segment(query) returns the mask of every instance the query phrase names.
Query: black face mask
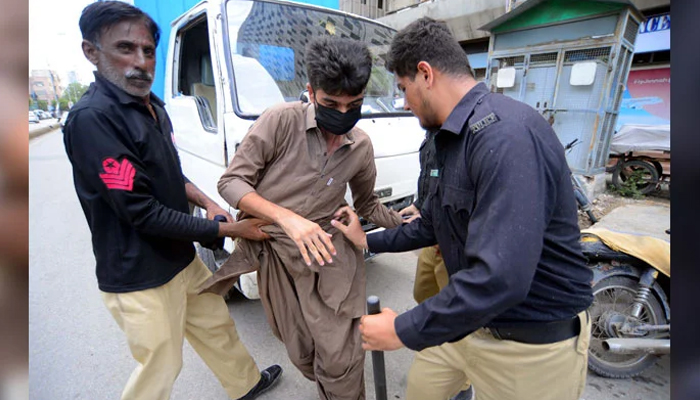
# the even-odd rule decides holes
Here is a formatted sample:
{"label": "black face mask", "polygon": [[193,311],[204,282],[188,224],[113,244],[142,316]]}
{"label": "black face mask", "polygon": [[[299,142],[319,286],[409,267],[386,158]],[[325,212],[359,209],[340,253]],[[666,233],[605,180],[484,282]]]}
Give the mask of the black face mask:
{"label": "black face mask", "polygon": [[326,107],[316,103],[316,115],[315,119],[320,127],[329,132],[336,135],[343,135],[352,129],[361,117],[361,107],[351,109],[344,113],[334,109]]}

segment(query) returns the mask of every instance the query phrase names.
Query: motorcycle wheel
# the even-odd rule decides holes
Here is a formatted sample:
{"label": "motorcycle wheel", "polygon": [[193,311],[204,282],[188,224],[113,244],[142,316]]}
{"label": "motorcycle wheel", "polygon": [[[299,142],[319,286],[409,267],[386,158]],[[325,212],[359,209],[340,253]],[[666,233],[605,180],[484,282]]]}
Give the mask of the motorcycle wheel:
{"label": "motorcycle wheel", "polygon": [[[643,353],[635,354],[619,354],[611,353],[603,349],[602,342],[608,338],[623,337],[613,334],[610,328],[610,322],[612,318],[630,316],[639,283],[630,277],[620,276],[613,276],[601,280],[593,287],[594,301],[589,311],[591,316],[591,341],[589,347],[588,367],[599,375],[609,378],[627,378],[637,376],[657,361],[660,356]],[[640,315],[640,322],[656,325],[667,323],[662,306],[652,292],[649,297]],[[661,338],[666,337],[668,333],[658,333],[652,332],[641,338]]]}

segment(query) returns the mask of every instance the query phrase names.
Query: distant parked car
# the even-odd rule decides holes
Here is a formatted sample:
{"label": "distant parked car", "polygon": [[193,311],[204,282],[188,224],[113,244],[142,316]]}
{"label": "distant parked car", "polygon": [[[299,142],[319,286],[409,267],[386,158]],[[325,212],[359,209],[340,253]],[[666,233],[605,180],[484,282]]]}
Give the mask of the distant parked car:
{"label": "distant parked car", "polygon": [[30,111],[28,116],[29,120],[28,119],[29,123],[39,123],[40,121],[36,114],[35,113]]}
{"label": "distant parked car", "polygon": [[34,110],[35,113],[40,120],[48,119],[51,118],[51,113],[48,112],[43,110]]}

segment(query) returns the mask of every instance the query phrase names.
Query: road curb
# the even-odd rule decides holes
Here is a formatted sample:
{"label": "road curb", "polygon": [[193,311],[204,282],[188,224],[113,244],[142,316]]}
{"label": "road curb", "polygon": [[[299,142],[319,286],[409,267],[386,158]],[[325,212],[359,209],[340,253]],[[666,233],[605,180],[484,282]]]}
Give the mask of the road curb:
{"label": "road curb", "polygon": [[61,127],[58,123],[55,123],[29,132],[29,138],[30,140],[52,131]]}

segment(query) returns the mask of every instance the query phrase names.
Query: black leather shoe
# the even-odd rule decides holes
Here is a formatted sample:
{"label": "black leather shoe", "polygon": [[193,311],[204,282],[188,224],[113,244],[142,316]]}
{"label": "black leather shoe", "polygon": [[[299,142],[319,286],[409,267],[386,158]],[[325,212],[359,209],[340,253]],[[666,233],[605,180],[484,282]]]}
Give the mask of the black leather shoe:
{"label": "black leather shoe", "polygon": [[470,386],[467,390],[461,391],[456,395],[449,400],[472,400],[473,398],[473,386]]}
{"label": "black leather shoe", "polygon": [[272,365],[261,372],[261,379],[247,394],[237,400],[252,400],[256,398],[261,394],[266,391],[270,388],[277,382],[283,371],[279,365]]}

